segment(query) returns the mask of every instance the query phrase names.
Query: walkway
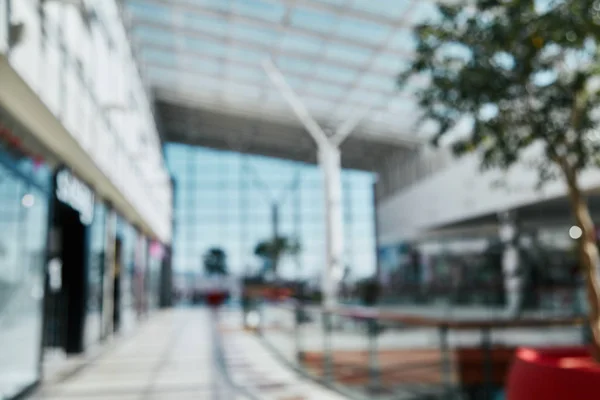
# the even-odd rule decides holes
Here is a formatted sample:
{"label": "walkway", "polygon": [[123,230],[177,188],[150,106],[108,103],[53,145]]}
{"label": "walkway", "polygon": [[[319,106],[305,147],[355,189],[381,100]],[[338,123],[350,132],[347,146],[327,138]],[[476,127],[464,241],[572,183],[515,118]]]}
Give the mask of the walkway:
{"label": "walkway", "polygon": [[[211,333],[212,321],[208,311],[201,309],[176,309],[157,314],[139,328],[135,334],[127,338],[117,340],[113,345],[94,361],[66,379],[46,383],[32,398],[36,400],[170,400],[205,399],[234,400],[238,399],[293,400],[315,399],[322,400],[342,399],[310,381],[304,380],[280,364],[255,336],[242,330],[240,324],[239,311],[224,311],[219,328],[220,335],[217,342]],[[222,344],[224,349],[222,353],[215,351],[215,344]],[[232,385],[241,388],[241,392],[232,390]]]}

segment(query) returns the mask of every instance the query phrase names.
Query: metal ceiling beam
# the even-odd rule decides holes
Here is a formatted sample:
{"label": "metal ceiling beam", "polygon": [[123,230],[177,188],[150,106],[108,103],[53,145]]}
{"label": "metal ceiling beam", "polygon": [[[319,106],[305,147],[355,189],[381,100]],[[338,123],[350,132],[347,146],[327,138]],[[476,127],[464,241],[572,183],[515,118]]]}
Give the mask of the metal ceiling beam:
{"label": "metal ceiling beam", "polygon": [[[256,112],[256,106],[255,102],[246,107],[236,104],[234,109],[225,110],[221,107],[217,107],[215,103],[202,98],[194,90],[175,90],[171,87],[159,85],[155,87],[155,98],[160,101],[181,105],[187,107],[196,107],[222,114],[224,118],[231,116],[238,116],[253,119],[258,119]],[[280,123],[288,125],[297,125],[297,118],[292,118],[289,114],[280,112],[276,109],[272,114],[263,116],[276,123]]]}
{"label": "metal ceiling beam", "polygon": [[[385,15],[352,8],[319,1],[311,0],[264,0],[270,3],[277,4],[291,4],[295,2],[297,6],[298,6],[328,13],[335,13],[343,11],[344,15],[365,21],[375,23],[379,25],[393,27],[410,27],[409,23],[404,18],[395,18]],[[431,0],[419,0],[425,3],[431,3]]]}
{"label": "metal ceiling beam", "polygon": [[[374,46],[370,44],[341,36],[324,33],[295,26],[281,26],[280,21],[274,22],[266,21],[265,19],[237,14],[235,14],[235,19],[236,23],[246,24],[252,27],[266,30],[273,29],[281,34],[288,33],[293,33],[303,35],[329,43],[337,43],[372,51],[374,50]],[[190,3],[179,0],[145,0],[141,1],[131,1],[131,3],[136,3],[142,5],[147,4],[151,4],[177,10],[185,14],[195,14],[205,16],[211,18],[228,19],[229,12],[209,9],[199,4]],[[400,56],[411,56],[413,53],[398,49],[391,49],[393,54]]]}
{"label": "metal ceiling beam", "polygon": [[[374,63],[375,56],[381,54],[385,53],[389,53],[391,49],[390,44],[392,40],[397,32],[397,29],[393,28],[387,38],[374,49],[375,55],[372,56],[367,64],[365,64],[360,72],[361,78],[365,76],[372,68]],[[406,10],[403,14],[403,17],[410,16],[414,6],[416,5],[417,0],[409,0],[409,2],[406,6]],[[361,79],[359,78],[352,83],[348,89],[348,92],[351,92],[359,87]],[[334,112],[334,116],[343,105],[343,97],[340,97],[340,101],[338,107]],[[384,98],[388,96],[382,95],[382,99],[379,100],[384,102]],[[375,108],[375,105],[372,107]],[[387,102],[386,105],[387,108]]]}
{"label": "metal ceiling beam", "polygon": [[[233,48],[255,51],[266,55],[272,53],[272,46],[260,43],[250,40],[237,38],[233,41],[229,42],[224,36],[217,35],[207,32],[187,27],[174,26],[163,22],[136,17],[133,17],[133,23],[132,33],[137,36],[137,44],[141,46],[150,42],[142,36],[144,35],[136,34],[135,28],[140,27],[144,27],[201,40],[207,40],[225,47],[229,45]],[[346,62],[333,59],[326,58],[319,54],[304,52],[296,50],[286,49],[279,54],[310,62],[314,62],[320,65],[341,68],[359,73],[362,68],[360,65],[353,65]],[[386,76],[393,78],[398,75],[398,71],[389,69],[377,68],[372,68],[377,75]],[[398,57],[400,58],[407,59],[407,57]]]}
{"label": "metal ceiling beam", "polygon": [[[171,47],[148,42],[149,43],[142,45],[146,48],[161,53],[173,55],[179,61],[201,60],[205,61],[221,63],[225,62],[235,66],[245,67],[244,68],[262,72],[262,67],[256,63],[247,61],[235,60],[221,56],[214,56],[209,54],[205,54],[195,51],[188,51],[185,53],[181,53]],[[337,81],[328,80],[314,75],[310,73],[295,72],[290,70],[284,70],[288,76],[300,79],[306,79],[315,82],[338,87],[343,90],[348,90],[355,87],[351,82],[343,84]],[[392,77],[390,75],[390,90],[384,90],[366,86],[361,86],[360,90],[371,94],[386,95],[395,94],[399,97],[409,97],[405,92],[396,91]],[[146,62],[145,58],[142,50],[141,55],[142,61]],[[262,83],[263,79],[256,79],[256,83]],[[202,75],[204,72],[198,71]]]}
{"label": "metal ceiling beam", "polygon": [[[157,97],[162,114],[178,120],[183,118],[187,118],[185,114],[191,114],[202,117],[204,119],[222,119],[227,122],[241,120],[244,126],[253,125],[260,129],[264,128],[269,130],[280,131],[290,129],[304,129],[297,122],[296,118],[286,120],[268,119],[260,119],[253,113],[233,115],[233,114],[224,113],[222,109],[215,109],[211,111],[205,108],[205,111],[196,109],[198,105],[178,104],[174,98],[165,98],[160,91]],[[415,149],[427,142],[418,138],[395,135],[375,134],[363,130],[358,133],[354,137],[361,141],[368,142],[385,150],[389,150],[390,146],[406,149]]]}
{"label": "metal ceiling beam", "polygon": [[329,139],[323,130],[310,114],[308,110],[296,95],[294,91],[288,84],[283,76],[275,66],[271,60],[266,60],[263,65],[269,77],[279,90],[281,94],[286,100],[298,118],[312,137],[319,147],[324,146],[329,146]]}
{"label": "metal ceiling beam", "polygon": [[[301,149],[310,155],[314,154],[315,145],[303,132],[303,128],[296,126],[284,126],[263,121],[254,122],[243,119],[224,119],[222,125],[218,115],[197,113],[195,110],[163,103],[158,103],[157,108],[163,118],[165,125],[165,137],[170,140],[173,136],[173,132],[188,132],[188,142],[194,142],[201,139],[211,140],[219,138],[228,143],[243,141],[248,144],[252,143],[256,146],[278,148],[281,154]],[[410,147],[398,143],[392,144],[362,138],[358,135],[344,145],[343,159],[346,166],[349,162],[354,168],[358,164],[362,165],[360,169],[374,170],[374,161],[391,152],[393,148],[400,149],[402,153],[412,151]],[[310,157],[310,161],[314,161],[314,157]],[[289,145],[294,142],[294,146]]]}
{"label": "metal ceiling beam", "polygon": [[[190,68],[178,66],[173,66],[165,63],[154,61],[146,61],[145,63],[146,67],[171,71],[175,73],[201,76],[220,81],[222,77],[218,74],[210,73],[202,71],[197,71]],[[313,93],[308,86],[296,92],[306,97],[316,100],[330,102],[334,107],[339,100],[339,96],[322,93]],[[263,88],[264,86],[261,81],[258,80],[239,78],[222,81],[223,89],[218,91],[223,94],[226,84],[236,84],[249,86],[253,86],[259,89]],[[344,104],[356,107],[374,109],[376,108],[370,103],[352,101]],[[394,94],[392,93],[385,93],[373,92],[376,94],[384,96]],[[196,85],[190,84],[191,89]]]}
{"label": "metal ceiling beam", "polygon": [[[255,104],[250,105],[247,109],[243,109],[236,105],[237,109],[225,111],[215,103],[204,100],[190,91],[186,92],[176,91],[169,87],[159,87],[155,89],[155,98],[160,101],[180,106],[188,109],[196,107],[200,107],[212,112],[220,114],[225,118],[229,116],[236,116],[250,119],[259,120],[255,112]],[[377,129],[377,127],[364,126],[356,135],[368,142],[379,143],[386,146],[395,146],[411,148],[418,148],[427,142],[413,135],[398,134],[398,129],[390,130],[385,130]],[[290,116],[286,113],[275,112],[270,115],[265,115],[261,122],[266,124],[270,123],[297,126],[297,119]],[[197,109],[193,112],[199,112]]]}
{"label": "metal ceiling beam", "polygon": [[251,132],[244,131],[243,127],[236,129],[227,128],[211,123],[205,123],[201,122],[195,123],[191,123],[183,120],[167,119],[165,126],[166,131],[185,131],[190,138],[196,137],[219,138],[231,142],[231,138],[235,137],[237,139],[243,140],[248,139],[248,144],[260,144],[279,149],[283,152],[293,147],[297,150],[304,150],[314,152],[314,143],[303,138],[296,142],[294,146],[290,146],[290,139],[296,140],[296,136],[302,136],[303,132],[299,132],[299,135],[295,135],[291,132],[282,137],[272,133],[265,133],[257,135],[252,135]]}
{"label": "metal ceiling beam", "polygon": [[[217,105],[231,104],[235,108],[237,105],[228,101],[228,99],[222,96],[227,90],[219,90],[214,92],[210,99],[205,99]],[[319,101],[328,101],[333,107],[336,97],[334,96],[326,97],[308,93],[304,90],[305,98],[313,99]],[[210,74],[206,73],[202,74],[178,68],[175,71],[180,74],[200,75],[214,80],[218,80],[219,76],[215,74]],[[228,93],[233,93],[238,98],[244,98],[252,102],[252,106],[256,112],[256,109],[258,99],[254,96],[250,96],[243,93],[235,93],[235,91]],[[155,62],[153,62],[146,65],[150,70],[155,69],[169,71],[173,71],[172,67]],[[194,84],[188,84],[185,86],[189,89],[195,89],[207,93],[208,91],[200,85]],[[253,81],[249,80],[239,80],[231,83],[233,84],[246,85],[253,85]],[[155,82],[159,87],[161,83],[166,85],[173,84],[173,82],[164,81],[162,82]],[[260,90],[262,86],[256,86],[256,90]],[[323,110],[323,115],[327,114],[327,110]],[[361,103],[358,107],[364,107]],[[253,115],[257,114],[255,111]]]}
{"label": "metal ceiling beam", "polygon": [[[220,76],[216,74],[205,72],[192,70],[187,68],[177,67],[162,62],[151,61],[146,64],[146,67],[175,72],[198,76],[207,77],[215,81],[215,83],[219,83]],[[369,112],[366,114],[361,114],[364,118],[369,113],[382,110],[386,108],[389,101],[387,102],[381,102],[375,106],[371,103],[366,103],[353,101],[345,103],[344,105],[365,109]],[[332,103],[332,107],[340,99],[336,96],[325,96],[322,94],[317,94],[310,91],[310,89],[297,91],[303,95],[317,101],[323,101]],[[261,86],[256,86],[257,81],[250,79],[239,79],[231,82],[242,85],[255,86],[256,89],[260,90]],[[208,92],[206,89],[196,85],[186,83],[186,88],[191,89],[196,88]],[[154,82],[156,88],[162,84],[171,86],[174,82],[160,81]],[[257,100],[252,96],[246,96],[241,92],[238,97],[246,97],[250,100]],[[387,127],[393,131],[397,130],[397,125]],[[399,96],[396,98],[401,98],[406,96]],[[330,111],[325,114],[331,115]],[[224,91],[219,89],[219,93]],[[390,98],[393,93],[389,94]],[[216,99],[214,102],[217,103]]]}

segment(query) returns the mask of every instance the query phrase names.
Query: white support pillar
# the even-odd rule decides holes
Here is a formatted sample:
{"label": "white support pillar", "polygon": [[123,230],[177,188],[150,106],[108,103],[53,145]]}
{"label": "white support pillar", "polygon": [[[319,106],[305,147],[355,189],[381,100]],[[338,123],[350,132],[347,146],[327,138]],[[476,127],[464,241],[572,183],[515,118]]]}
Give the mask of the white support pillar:
{"label": "white support pillar", "polygon": [[370,109],[352,117],[340,125],[333,136],[328,137],[310,114],[301,100],[286,81],[283,75],[271,60],[264,60],[263,66],[273,85],[277,88],[308,132],[313,138],[317,146],[319,155],[319,163],[323,173],[324,181],[326,222],[326,258],[327,262],[322,281],[322,287],[325,307],[334,307],[337,303],[338,283],[342,277],[344,268],[344,234],[342,202],[341,161],[340,146],[367,114]]}
{"label": "white support pillar", "polygon": [[319,162],[323,173],[325,198],[326,234],[326,268],[323,275],[322,286],[324,297],[324,305],[327,307],[333,307],[337,304],[338,286],[340,280],[343,273],[344,239],[344,231],[342,213],[341,153],[338,147],[331,145],[327,145],[319,148]]}
{"label": "white support pillar", "polygon": [[499,237],[504,245],[504,249],[502,259],[502,268],[504,279],[505,290],[507,301],[507,305],[506,309],[509,316],[512,317],[518,315],[522,308],[523,294],[522,289],[523,281],[522,274],[519,270],[520,265],[519,252],[517,241],[519,235],[515,212],[503,212],[498,215],[499,225]]}

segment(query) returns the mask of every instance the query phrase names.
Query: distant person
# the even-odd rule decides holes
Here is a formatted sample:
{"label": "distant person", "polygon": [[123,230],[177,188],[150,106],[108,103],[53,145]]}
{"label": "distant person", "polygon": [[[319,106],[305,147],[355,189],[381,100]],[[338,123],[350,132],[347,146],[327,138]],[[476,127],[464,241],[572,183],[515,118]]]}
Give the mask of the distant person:
{"label": "distant person", "polygon": [[507,312],[509,317],[516,318],[521,316],[523,309],[523,285],[524,281],[520,261],[519,252],[516,246],[511,246],[504,251],[502,263],[503,263],[504,282],[507,295]]}

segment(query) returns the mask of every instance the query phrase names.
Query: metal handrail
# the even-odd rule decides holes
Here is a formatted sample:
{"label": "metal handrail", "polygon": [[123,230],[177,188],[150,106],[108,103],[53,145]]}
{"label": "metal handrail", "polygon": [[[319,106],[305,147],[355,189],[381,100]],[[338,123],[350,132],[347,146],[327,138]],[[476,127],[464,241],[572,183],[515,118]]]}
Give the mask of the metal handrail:
{"label": "metal handrail", "polygon": [[228,386],[231,390],[244,397],[251,400],[261,400],[244,387],[239,386],[233,381],[225,360],[224,346],[223,345],[222,337],[218,329],[218,313],[213,310],[212,315],[213,321],[212,325],[213,347],[213,357],[214,363],[217,368],[220,375],[225,381]]}
{"label": "metal handrail", "polygon": [[[356,306],[341,306],[330,308],[307,306],[294,300],[284,304],[271,305],[273,309],[295,314],[294,329],[284,329],[276,333],[286,335],[290,345],[296,349],[295,361],[289,361],[275,342],[271,345],[271,330],[263,326],[259,332],[270,349],[294,368],[314,380],[351,398],[359,399],[370,398],[387,390],[411,393],[415,385],[452,400],[460,390],[474,390],[472,385],[477,385],[488,400],[500,383],[498,373],[508,367],[508,358],[517,344],[494,343],[492,332],[512,329],[567,328],[567,341],[579,341],[578,332],[569,330],[573,327],[583,326],[587,321],[581,317],[553,317],[531,316],[516,319],[507,317],[462,318],[444,315],[430,316],[415,313]],[[425,328],[437,333],[438,338],[421,349],[414,349],[410,347],[384,348],[378,343],[380,332],[377,327],[387,327],[385,331],[395,331],[400,334],[406,329]],[[333,327],[340,318],[355,321],[369,329],[361,329],[350,337],[367,339],[351,343],[361,343],[358,348],[353,344],[338,349],[335,345],[337,334]],[[310,340],[310,349],[302,346],[303,324],[300,320],[300,313],[307,313],[315,317],[304,340]],[[420,350],[437,354],[436,359],[403,359],[402,351]],[[451,331],[479,333],[475,338],[451,343],[449,335]],[[355,356],[362,354],[363,365]],[[263,325],[267,319],[262,317]],[[401,328],[398,332],[393,327]]]}

